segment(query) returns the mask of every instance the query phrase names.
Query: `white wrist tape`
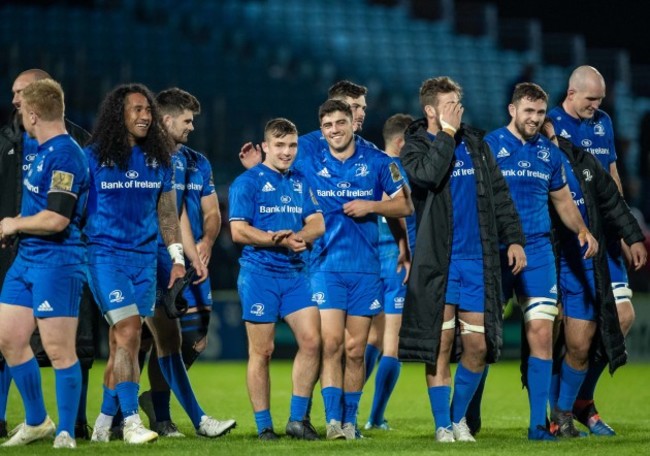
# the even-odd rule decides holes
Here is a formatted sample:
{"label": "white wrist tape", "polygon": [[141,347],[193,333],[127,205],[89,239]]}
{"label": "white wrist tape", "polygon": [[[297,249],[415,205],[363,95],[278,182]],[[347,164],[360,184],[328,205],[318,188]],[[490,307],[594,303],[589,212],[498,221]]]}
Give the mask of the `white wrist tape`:
{"label": "white wrist tape", "polygon": [[174,264],[180,264],[185,266],[185,262],[182,244],[178,243],[174,243],[166,247],[169,253]]}
{"label": "white wrist tape", "polygon": [[457,132],[457,129],[445,121],[441,118],[439,118],[440,122],[441,125],[443,130],[446,129],[452,130],[454,134]]}

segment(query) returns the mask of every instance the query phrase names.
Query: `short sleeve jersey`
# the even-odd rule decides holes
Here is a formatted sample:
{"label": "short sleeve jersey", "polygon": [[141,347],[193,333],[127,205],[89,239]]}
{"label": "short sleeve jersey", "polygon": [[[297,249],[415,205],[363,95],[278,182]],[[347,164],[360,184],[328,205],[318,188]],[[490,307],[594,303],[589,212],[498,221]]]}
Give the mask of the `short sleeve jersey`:
{"label": "short sleeve jersey", "polygon": [[579,120],[569,115],[561,105],[552,109],[548,114],[554,126],[556,134],[565,138],[572,142],[573,144],[586,150],[596,157],[609,173],[611,163],[615,162],[617,158],[615,146],[612,121],[608,114],[601,110],[597,110],[594,116],[590,119]]}
{"label": "short sleeve jersey", "polygon": [[46,236],[21,234],[18,253],[22,260],[27,261],[35,267],[86,263],[86,244],[82,241],[80,226],[88,198],[89,180],[88,162],[79,145],[67,133],[54,137],[37,147],[34,158],[30,162],[30,166],[23,179],[23,191],[21,213],[23,217],[34,215],[48,208],[48,196],[52,193],[61,192],[72,196],[77,200],[68,226],[62,232]]}
{"label": "short sleeve jersey", "polygon": [[[573,200],[581,215],[586,226],[589,226],[589,220],[584,195],[580,186],[579,180],[575,175],[568,159],[563,153],[562,155],[562,159],[564,167],[566,171],[567,182]],[[562,250],[563,255],[575,256],[576,258],[580,258],[585,254],[582,253],[576,236],[571,236],[571,240],[566,242],[567,243]],[[587,262],[585,260],[585,264],[591,264],[591,261]]]}
{"label": "short sleeve jersey", "polygon": [[201,203],[202,198],[216,193],[211,164],[207,158],[202,154],[188,147],[184,146],[180,149],[186,158],[187,164],[187,177],[185,203],[193,235],[197,243],[203,236],[203,215]]}
{"label": "short sleeve jersey", "polygon": [[[297,232],[301,230],[306,219],[311,215],[321,212],[316,199],[302,174],[293,170],[282,173],[273,170],[264,164],[260,164],[239,175],[231,185],[229,191],[229,221],[244,221],[253,227],[263,231],[291,230]],[[290,271],[296,272],[303,270],[306,264],[306,256],[302,253],[296,253],[284,247],[257,247],[247,244],[243,249],[240,261],[240,266],[251,269],[261,269],[274,273],[286,274]]]}
{"label": "short sleeve jersey", "polygon": [[395,161],[383,152],[373,147],[356,144],[354,155],[344,161],[340,161],[330,153],[329,148],[320,150],[316,153],[300,154],[293,166],[307,177],[323,211],[326,228],[325,234],[315,242],[311,255],[311,265],[313,271],[322,271],[368,273],[379,274],[380,270],[378,247],[378,218],[375,213],[359,218],[349,217],[343,213],[343,204],[358,199],[380,201],[384,192],[392,198],[405,184],[403,174]]}
{"label": "short sleeve jersey", "polygon": [[522,144],[521,140],[514,136],[505,126],[486,135],[485,139],[492,151],[507,183],[514,203],[520,217],[527,242],[527,248],[535,248],[538,242],[545,243],[550,235],[551,222],[548,208],[549,192],[560,190],[566,185],[566,178],[561,156],[562,152],[547,138],[539,134]]}
{"label": "short sleeve jersey", "polygon": [[155,264],[157,241],[159,229],[157,207],[160,194],[173,190],[173,171],[171,167],[161,165],[156,159],[147,156],[139,146],[134,146],[126,169],[121,169],[113,163],[104,164],[99,163],[91,145],[84,149],[90,164],[91,183],[88,202],[87,221],[84,232],[87,237],[91,261],[95,263],[128,264],[135,266],[150,266]]}

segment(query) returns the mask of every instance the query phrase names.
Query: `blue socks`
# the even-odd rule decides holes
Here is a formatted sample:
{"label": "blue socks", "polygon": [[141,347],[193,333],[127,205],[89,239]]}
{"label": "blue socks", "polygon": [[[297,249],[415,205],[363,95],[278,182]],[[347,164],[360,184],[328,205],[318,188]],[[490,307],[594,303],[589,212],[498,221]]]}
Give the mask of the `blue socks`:
{"label": "blue socks", "polygon": [[590,365],[587,371],[587,374],[579,391],[577,398],[581,400],[593,400],[596,386],[599,379],[602,373],[607,365],[607,362],[601,360],[595,362]]}
{"label": "blue socks", "polygon": [[[372,407],[370,415],[369,422],[374,425],[381,425],[384,421],[384,415],[387,404],[393,391],[399,377],[401,370],[401,364],[397,358],[387,356],[383,356],[379,363],[377,374],[375,380],[375,390]],[[367,345],[366,356],[368,353],[368,348],[371,345]]]}
{"label": "blue socks", "polygon": [[201,418],[205,414],[198,403],[195,395],[192,389],[182,357],[180,353],[175,353],[170,355],[158,358],[161,371],[165,379],[181,405],[189,416],[195,428],[198,428]]}
{"label": "blue socks", "polygon": [[571,368],[564,359],[561,367],[559,397],[557,403],[557,409],[564,411],[572,411],[575,400],[579,390],[587,374],[587,369],[581,371]]}
{"label": "blue socks", "polygon": [[304,397],[292,395],[290,405],[290,417],[289,421],[301,421],[305,419],[310,401],[310,397]]}
{"label": "blue socks", "polygon": [[138,395],[139,387],[138,383],[126,381],[116,384],[115,389],[119,402],[120,408],[125,419],[138,413]]}
{"label": "blue socks", "polygon": [[528,362],[528,369],[527,373],[529,402],[530,408],[530,429],[535,429],[539,426],[546,427],[547,409],[552,371],[552,360],[544,360],[530,356]]}
{"label": "blue socks", "polygon": [[472,372],[467,369],[459,362],[455,373],[454,382],[453,400],[451,406],[451,417],[453,422],[458,423],[465,415],[470,402],[483,376],[483,371],[476,373]]}
{"label": "blue socks", "polygon": [[560,393],[560,373],[553,373],[551,379],[551,383],[549,393],[549,406],[552,411],[557,405]]}
{"label": "blue socks", "polygon": [[100,410],[102,414],[109,416],[115,416],[117,412],[119,407],[119,403],[116,390],[111,390],[105,385],[103,385],[103,398]]}
{"label": "blue socks", "polygon": [[27,425],[34,426],[42,424],[47,415],[45,408],[41,386],[41,377],[38,362],[34,356],[31,359],[22,364],[10,367],[11,373],[17,388],[23,400],[25,411],[25,421]]}
{"label": "blue socks", "polygon": [[371,375],[378,360],[381,353],[380,349],[373,345],[367,344],[364,356],[365,364],[365,380],[366,382]]}
{"label": "blue socks", "polygon": [[342,423],[351,423],[356,425],[357,421],[357,417],[360,400],[362,395],[361,391],[357,392],[343,392],[343,404],[344,406]]}
{"label": "blue socks", "polygon": [[0,367],[0,420],[6,421],[6,412],[8,396],[12,378],[10,371],[10,367],[6,364],[5,360]]}
{"label": "blue socks", "polygon": [[73,438],[76,418],[78,413],[82,382],[81,369],[78,359],[77,362],[68,368],[60,369],[54,369],[57,405],[59,420],[57,434],[62,431],[67,431]]}
{"label": "blue socks", "polygon": [[268,409],[257,412],[254,412],[254,415],[258,434],[261,434],[263,430],[271,428],[272,430],[273,426],[271,415],[269,409]]}
{"label": "blue socks", "polygon": [[450,408],[451,386],[436,386],[427,388],[432,412],[436,429],[441,428],[447,428],[451,426]]}
{"label": "blue socks", "polygon": [[324,403],[326,423],[329,423],[332,419],[338,421],[342,422],[343,416],[342,404],[343,392],[341,388],[333,387],[326,387],[321,390]]}

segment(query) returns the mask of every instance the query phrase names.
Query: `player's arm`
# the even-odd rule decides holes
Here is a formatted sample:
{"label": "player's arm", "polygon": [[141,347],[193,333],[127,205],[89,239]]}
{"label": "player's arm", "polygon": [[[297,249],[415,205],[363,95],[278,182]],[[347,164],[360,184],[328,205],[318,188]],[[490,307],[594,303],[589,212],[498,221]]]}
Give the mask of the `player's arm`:
{"label": "player's arm", "polygon": [[387,218],[396,218],[405,217],[413,213],[414,207],[410,195],[410,190],[405,185],[387,199],[382,199],[381,201],[363,200],[353,200],[343,205],[343,212],[350,217],[363,217],[371,213],[383,216]]}
{"label": "player's arm", "polygon": [[617,167],[616,162],[611,162],[609,168],[610,174],[611,176],[614,180],[616,184],[621,195],[623,195],[623,190],[622,185],[618,171]]}
{"label": "player's arm", "polygon": [[246,221],[242,220],[230,220],[231,235],[233,242],[245,245],[250,245],[254,247],[264,248],[280,246],[287,237],[293,234],[292,230],[268,231],[263,231],[251,225]]}
{"label": "player's arm", "polygon": [[572,198],[567,184],[561,188],[550,192],[550,199],[564,225],[572,231],[577,234],[581,247],[586,243],[588,247],[584,258],[589,258],[595,255],[598,250],[598,243],[589,231],[584,223],[583,219]]}
{"label": "player's arm", "polygon": [[205,264],[200,257],[192,232],[185,204],[183,204],[180,220],[180,226],[182,239],[182,243],[185,256],[191,261],[192,265],[195,269],[198,279],[193,283],[197,284],[206,280],[208,276],[207,264]]}
{"label": "player's arm", "polygon": [[408,279],[410,274],[411,264],[411,253],[408,237],[408,230],[405,218],[392,218],[388,217],[386,220],[388,226],[397,244],[399,250],[399,254],[397,260],[397,272],[400,272],[404,267],[405,271],[404,284]]}
{"label": "player's arm", "polygon": [[213,246],[219,234],[221,226],[221,215],[218,202],[218,197],[216,192],[201,198],[201,209],[203,216],[203,236],[196,246],[199,256],[204,264],[208,265],[210,260]]}
{"label": "player's arm", "polygon": [[325,233],[325,222],[322,213],[318,212],[310,215],[305,218],[303,228],[293,235],[303,240],[306,244],[310,245],[314,241]]}
{"label": "player's arm", "polygon": [[180,225],[176,207],[176,192],[173,188],[168,191],[162,192],[158,200],[157,211],[160,230],[161,235],[172,259],[173,265],[168,286],[169,289],[177,279],[183,277],[185,273],[184,257]]}

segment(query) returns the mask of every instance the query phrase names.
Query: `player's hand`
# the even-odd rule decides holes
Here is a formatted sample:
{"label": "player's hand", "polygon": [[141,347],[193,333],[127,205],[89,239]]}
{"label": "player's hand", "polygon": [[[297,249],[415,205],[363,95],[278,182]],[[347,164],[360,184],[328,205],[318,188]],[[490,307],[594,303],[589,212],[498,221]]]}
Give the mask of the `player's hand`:
{"label": "player's hand", "polygon": [[169,282],[167,288],[171,289],[175,281],[180,278],[183,278],[185,274],[186,270],[185,271],[185,266],[179,263],[174,263],[171,270]]}
{"label": "player's hand", "polygon": [[353,200],[343,205],[343,210],[344,214],[351,217],[358,218],[366,216],[374,211],[375,201],[363,200]]}
{"label": "player's hand", "polygon": [[581,247],[587,244],[587,249],[583,258],[586,259],[593,257],[598,251],[599,246],[597,241],[589,231],[588,229],[582,228],[579,232],[578,237],[579,243]]}
{"label": "player's hand", "polygon": [[522,271],[527,265],[527,259],[524,250],[522,246],[518,244],[511,244],[508,248],[507,252],[508,262],[508,266],[511,267],[513,275],[516,275]]}
{"label": "player's hand", "polygon": [[460,127],[462,116],[464,112],[464,106],[459,102],[450,102],[442,105],[439,112],[438,117],[442,128],[450,127],[456,132]]}
{"label": "player's hand", "polygon": [[192,266],[194,267],[195,271],[196,280],[191,283],[195,284],[199,284],[203,282],[208,279],[209,275],[207,265],[203,261],[199,259],[198,261],[192,261]]}
{"label": "player's hand", "polygon": [[272,242],[276,245],[280,245],[285,239],[293,234],[294,234],[292,230],[280,230],[275,232],[271,232],[272,236]]}
{"label": "player's hand", "polygon": [[254,145],[252,142],[246,142],[241,148],[239,154],[239,158],[243,166],[247,169],[251,168],[262,162],[262,152],[261,148],[259,144]]}
{"label": "player's hand", "polygon": [[294,252],[299,253],[304,251],[308,248],[307,244],[303,238],[297,235],[292,233],[291,235],[284,239],[284,243],[286,247]]}
{"label": "player's hand", "polygon": [[11,217],[7,217],[0,220],[0,238],[4,239],[9,237],[17,233],[16,224],[16,218]]}
{"label": "player's hand", "polygon": [[411,254],[410,249],[405,249],[403,252],[401,248],[397,260],[397,268],[396,270],[399,274],[404,268],[405,272],[404,278],[401,284],[406,285],[409,278],[412,263],[411,260]]}
{"label": "player's hand", "polygon": [[646,265],[647,259],[647,251],[643,242],[637,242],[629,246],[630,262],[631,265],[634,269],[636,271],[640,270],[642,267]]}
{"label": "player's hand", "polygon": [[[211,259],[212,247],[203,239],[196,244],[197,252],[202,263],[207,267]],[[198,267],[197,270],[198,272]]]}

